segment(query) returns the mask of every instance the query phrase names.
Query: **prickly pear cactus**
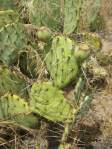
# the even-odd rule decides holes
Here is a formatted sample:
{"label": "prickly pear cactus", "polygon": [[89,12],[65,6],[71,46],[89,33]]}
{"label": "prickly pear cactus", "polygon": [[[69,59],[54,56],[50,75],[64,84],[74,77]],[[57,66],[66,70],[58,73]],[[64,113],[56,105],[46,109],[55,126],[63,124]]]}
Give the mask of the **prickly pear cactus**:
{"label": "prickly pear cactus", "polygon": [[0,62],[1,60],[4,64],[9,65],[14,64],[17,60],[18,56],[21,50],[22,52],[26,46],[27,38],[26,40],[26,35],[24,30],[24,26],[21,24],[11,23],[13,24],[8,24],[1,28],[0,31]]}
{"label": "prickly pear cactus", "polygon": [[62,122],[68,118],[68,116],[71,112],[72,108],[70,104],[68,103],[66,98],[64,97],[63,92],[56,87],[55,88],[51,82],[45,82],[41,83],[34,83],[31,89],[30,98],[30,107],[32,107],[32,111],[36,113],[38,113],[49,120],[56,122],[54,121],[60,121]]}
{"label": "prickly pear cactus", "polygon": [[57,36],[53,38],[51,49],[46,55],[45,60],[47,67],[48,71],[49,71],[55,85],[62,88],[64,87],[73,80],[77,78],[76,77],[78,73],[78,67],[76,59],[74,55],[75,55],[74,49],[73,49],[74,44],[72,40],[66,37],[62,36]]}
{"label": "prickly pear cactus", "polygon": [[78,28],[78,26],[80,18],[81,8],[82,4],[82,0],[65,0],[64,13],[64,33],[69,34],[71,33]]}
{"label": "prickly pear cactus", "polygon": [[25,8],[26,6],[27,12],[29,15],[29,21],[33,24],[37,25],[38,27],[42,26],[46,26],[52,29],[58,30],[59,29],[60,21],[60,1],[50,0],[35,0],[25,1],[26,0],[22,1],[22,4]]}
{"label": "prickly pear cactus", "polygon": [[101,6],[101,0],[84,0],[81,7],[81,18],[84,25],[84,28],[87,27],[89,28],[91,24],[95,24],[96,20],[97,22],[97,17],[99,14]]}
{"label": "prickly pear cactus", "polygon": [[7,10],[3,11],[0,11],[0,28],[4,26],[5,25],[16,22],[19,20],[19,16],[18,13],[13,10]]}
{"label": "prickly pear cactus", "polygon": [[[77,31],[79,32],[83,30],[84,32],[84,30],[88,30],[90,29],[91,31],[91,27],[93,24],[95,29],[95,26],[96,22],[98,25],[97,20],[98,22],[100,17],[98,17],[100,11],[101,5],[101,0],[69,0],[71,1],[65,0],[64,3],[64,33],[70,34],[71,33],[74,31],[76,32]],[[96,29],[100,27],[98,26],[96,26]],[[101,24],[101,21],[100,22]]]}
{"label": "prickly pear cactus", "polygon": [[26,75],[30,78],[35,78],[39,77],[39,76],[42,72],[43,69],[44,71],[44,64],[41,59],[40,55],[38,53],[35,49],[31,48],[32,49],[28,49],[27,51],[20,54],[19,63],[20,71],[21,69],[22,73]]}
{"label": "prickly pear cactus", "polygon": [[28,96],[27,91],[27,85],[28,85],[25,79],[17,73],[16,72],[12,70],[12,71],[10,70],[6,67],[0,66],[0,96],[1,96],[8,92],[19,95],[23,97],[27,97]]}
{"label": "prickly pear cactus", "polygon": [[7,94],[3,96],[0,99],[0,118],[1,120],[5,120],[12,123],[16,123],[24,126],[34,128],[36,125],[38,121],[37,117],[36,117],[32,114],[27,102],[23,101],[25,100],[16,95]]}

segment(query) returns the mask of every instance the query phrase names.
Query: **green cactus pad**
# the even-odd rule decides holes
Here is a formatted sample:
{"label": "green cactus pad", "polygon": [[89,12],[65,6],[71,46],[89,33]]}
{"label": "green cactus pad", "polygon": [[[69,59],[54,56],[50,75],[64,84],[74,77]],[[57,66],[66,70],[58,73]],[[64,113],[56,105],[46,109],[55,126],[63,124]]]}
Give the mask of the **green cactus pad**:
{"label": "green cactus pad", "polygon": [[78,29],[80,18],[81,20],[80,14],[81,16],[81,12],[82,0],[65,0],[64,3],[65,3],[64,8],[64,33],[69,34],[73,32],[74,31],[76,31],[77,27]]}
{"label": "green cactus pad", "polygon": [[48,120],[55,121],[60,121],[62,122],[68,118],[68,116],[71,112],[72,108],[70,104],[68,103],[66,98],[64,97],[63,92],[56,87],[53,86],[51,82],[44,82],[42,83],[34,83],[31,89],[30,98],[30,107],[32,107],[32,111],[36,113],[38,113],[42,116],[48,119]]}
{"label": "green cactus pad", "polygon": [[29,96],[27,94],[27,85],[28,85],[25,79],[19,75],[16,71],[12,71],[10,70],[6,67],[0,66],[0,96],[4,95],[5,93],[10,92],[10,93],[20,95],[21,97],[25,97]]}
{"label": "green cactus pad", "polygon": [[24,7],[26,7],[29,15],[29,22],[30,20],[31,24],[34,24],[38,26],[38,27],[45,26],[49,27],[49,28],[54,30],[54,29],[59,31],[60,23],[60,1],[48,0],[50,1],[40,0],[34,0],[26,2],[25,1]]}
{"label": "green cactus pad", "polygon": [[94,24],[94,28],[97,27],[96,29],[100,26],[95,26],[97,25],[97,21],[99,21],[101,24],[99,17],[98,17],[101,12],[100,9],[101,11],[102,5],[102,0],[88,0],[90,1],[86,0],[82,0],[81,10],[80,19],[81,17],[80,22],[82,22],[81,27],[83,27],[83,29],[91,29],[91,25]]}
{"label": "green cactus pad", "polygon": [[29,109],[27,102],[26,102],[18,96],[16,95],[7,94],[7,95],[1,97],[0,102],[0,106],[2,110],[1,109],[2,114],[1,112],[1,118],[6,118],[15,116],[21,114],[28,114],[30,112]]}
{"label": "green cactus pad", "polygon": [[0,99],[0,118],[1,120],[5,120],[12,123],[16,123],[22,125],[26,127],[34,128],[36,125],[38,121],[37,117],[32,114],[27,102],[25,102],[25,100],[16,95],[7,94],[3,96]]}
{"label": "green cactus pad", "polygon": [[21,24],[17,24],[14,23],[6,25],[0,29],[0,46],[1,44],[0,49],[0,59],[4,64],[9,65],[13,64],[16,60],[17,61],[18,56],[20,51],[23,51],[26,46],[26,35],[24,31],[24,26]]}
{"label": "green cactus pad", "polygon": [[5,25],[16,22],[19,20],[19,17],[18,13],[12,10],[7,10],[3,11],[0,11],[0,28],[4,26]]}
{"label": "green cactus pad", "polygon": [[73,48],[74,44],[72,40],[66,37],[62,36],[57,36],[53,38],[51,49],[46,55],[45,61],[47,66],[48,71],[49,71],[55,85],[62,88],[66,86],[68,84],[73,80],[77,78],[76,77],[78,73],[78,67],[77,62],[75,57],[75,53]]}

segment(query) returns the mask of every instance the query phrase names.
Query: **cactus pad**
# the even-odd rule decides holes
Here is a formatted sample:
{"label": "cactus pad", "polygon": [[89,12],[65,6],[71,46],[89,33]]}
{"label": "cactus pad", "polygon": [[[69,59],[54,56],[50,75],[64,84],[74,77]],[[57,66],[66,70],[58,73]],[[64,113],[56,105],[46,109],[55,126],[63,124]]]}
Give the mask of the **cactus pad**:
{"label": "cactus pad", "polygon": [[22,100],[19,96],[15,95],[7,94],[3,96],[0,99],[0,118],[1,120],[5,120],[12,123],[17,123],[26,127],[34,128],[36,125],[38,121],[37,117],[32,114],[28,105],[27,102],[26,103],[23,98]]}
{"label": "cactus pad", "polygon": [[48,119],[48,120],[57,121],[62,121],[62,122],[67,119],[68,116],[71,112],[72,107],[71,106],[67,101],[68,100],[64,97],[63,92],[56,87],[53,86],[51,82],[44,82],[42,83],[34,83],[31,89],[30,98],[30,107],[32,107],[32,111],[36,113],[38,113],[42,116]]}
{"label": "cactus pad", "polygon": [[30,20],[31,24],[34,24],[40,27],[41,26],[46,26],[52,29],[58,30],[60,25],[60,1],[48,0],[50,1],[40,0],[31,0],[33,1],[29,1],[24,4],[25,7],[25,4],[29,15],[29,22]]}
{"label": "cactus pad", "polygon": [[6,25],[0,29],[0,46],[1,44],[0,51],[0,60],[5,64],[10,65],[14,63],[17,59],[20,51],[24,50],[24,49],[26,45],[26,36],[24,32],[24,26],[21,24],[17,24],[14,23]]}
{"label": "cactus pad", "polygon": [[75,30],[76,32],[77,27],[78,29],[79,23],[80,18],[81,20],[80,16],[82,3],[82,0],[65,0],[64,3],[65,3],[64,8],[64,33],[69,34],[73,32]]}
{"label": "cactus pad", "polygon": [[11,10],[7,10],[3,11],[0,11],[0,28],[4,26],[5,25],[16,22],[19,20],[19,16],[15,11]]}
{"label": "cactus pad", "polygon": [[66,37],[62,36],[57,36],[53,38],[51,49],[46,55],[45,61],[47,66],[48,71],[49,71],[55,85],[62,88],[66,86],[68,84],[73,80],[76,78],[78,71],[78,67],[76,59],[74,55],[75,55],[74,49],[73,49],[74,44],[72,40]]}
{"label": "cactus pad", "polygon": [[27,102],[26,102],[18,96],[16,95],[7,94],[7,95],[1,97],[0,102],[0,106],[2,110],[1,111],[1,117],[3,118],[7,118],[15,116],[21,114],[28,114],[29,112],[29,108]]}
{"label": "cactus pad", "polygon": [[10,93],[19,95],[23,97],[26,97],[27,95],[27,91],[26,86],[27,88],[27,83],[25,79],[18,74],[17,72],[9,70],[9,69],[6,68],[8,67],[1,67],[0,65],[0,96],[4,95],[5,93],[10,92]]}

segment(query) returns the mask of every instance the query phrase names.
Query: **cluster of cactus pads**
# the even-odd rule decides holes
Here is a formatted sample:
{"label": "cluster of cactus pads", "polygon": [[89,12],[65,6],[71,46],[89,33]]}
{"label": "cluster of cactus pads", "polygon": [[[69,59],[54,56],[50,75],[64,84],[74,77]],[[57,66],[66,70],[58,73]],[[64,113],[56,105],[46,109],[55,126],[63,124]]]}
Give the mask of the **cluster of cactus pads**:
{"label": "cluster of cactus pads", "polygon": [[[60,144],[59,149],[64,149],[64,145],[69,135],[73,125],[76,120],[84,116],[88,110],[92,101],[90,88],[88,89],[84,89],[86,81],[81,71],[86,69],[87,74],[93,75],[92,78],[95,79],[107,76],[107,72],[94,62],[93,64],[91,52],[95,58],[96,52],[98,57],[98,53],[101,48],[101,39],[97,34],[85,32],[77,33],[75,32],[80,32],[80,24],[86,24],[89,28],[95,21],[99,11],[100,0],[91,0],[87,2],[89,6],[93,4],[89,13],[86,5],[86,1],[78,0],[63,0],[59,1],[53,0],[1,0],[0,11],[0,119],[1,123],[19,126],[29,129],[37,129],[40,125],[41,120],[45,122],[51,121],[63,125],[64,130],[62,134],[62,138]],[[86,29],[86,26],[82,27]]]}
{"label": "cluster of cactus pads", "polygon": [[[101,42],[97,35],[89,34],[84,34],[80,37],[84,44],[78,42],[78,40],[69,37],[65,35],[53,35],[49,29],[45,27],[38,29],[36,34],[36,38],[46,45],[42,47],[45,49],[41,52],[42,58],[39,54],[37,49],[29,43],[26,32],[25,25],[19,22],[18,14],[17,14],[12,10],[7,10],[5,11],[0,11],[0,17],[2,18],[0,21],[0,120],[7,120],[12,123],[16,123],[33,128],[37,126],[38,120],[39,115],[49,120],[56,122],[65,122],[72,114],[75,109],[73,107],[69,102],[67,98],[65,98],[63,89],[69,85],[73,81],[77,81],[80,70],[82,64],[89,56],[91,52],[91,49],[96,50],[100,49]],[[42,81],[38,83],[39,70],[40,64],[42,67],[45,61],[46,69],[49,74],[51,80],[45,81],[47,82]],[[13,65],[19,70],[19,72],[12,69]],[[30,86],[28,81],[31,79]],[[33,79],[35,79],[35,81],[32,85]]]}
{"label": "cluster of cactus pads", "polygon": [[[74,41],[69,38],[62,35],[58,36],[52,37],[54,38],[50,41],[52,42],[50,49],[46,51],[45,57],[45,61],[48,71],[49,71],[52,78],[53,82],[49,82],[35,83],[32,86],[31,91],[29,91],[29,100],[27,101],[24,99],[22,99],[18,96],[21,96],[26,97],[25,92],[27,92],[26,87],[27,89],[26,83],[22,77],[19,77],[15,72],[11,72],[8,68],[5,67],[1,67],[0,78],[1,76],[1,95],[3,95],[8,92],[12,93],[13,95],[12,96],[9,94],[1,97],[1,119],[4,118],[2,119],[8,118],[10,122],[11,121],[33,128],[35,124],[35,119],[36,117],[32,114],[34,113],[38,114],[48,119],[48,120],[55,121],[64,122],[68,117],[70,114],[72,117],[72,112],[73,108],[71,105],[64,96],[64,92],[59,89],[60,88],[66,87],[72,80],[76,80],[76,78],[80,69],[80,67],[78,59],[80,59],[82,63],[89,55],[90,54],[90,50],[86,44],[80,46],[74,42]],[[18,116],[18,114],[22,115],[24,116]],[[6,110],[2,112],[2,109]],[[23,95],[21,94],[24,93]]]}
{"label": "cluster of cactus pads", "polygon": [[31,89],[29,102],[25,100],[14,94],[10,94],[8,93],[3,96],[1,96],[0,101],[0,119],[4,120],[8,120],[10,122],[14,122],[33,128],[37,122],[38,118],[38,117],[33,115],[33,113],[39,114],[49,120],[63,122],[68,118],[68,115],[72,114],[72,107],[64,96],[62,91],[60,90],[56,87],[50,82],[45,82],[41,83],[34,83]]}
{"label": "cluster of cactus pads", "polygon": [[[64,33],[69,34],[73,32],[74,31],[82,29],[80,28],[82,27],[86,29],[91,29],[91,24],[94,24],[94,28],[96,29],[99,27],[97,25],[96,28],[95,28],[95,24],[97,21],[97,17],[99,14],[100,9],[101,5],[101,0],[84,0],[86,1],[80,0],[69,0],[71,1],[65,0],[61,0],[63,1],[57,0],[47,0],[49,1],[41,0],[29,0],[31,1],[25,0],[20,0],[19,7],[22,8],[20,12],[22,16],[28,18],[30,22],[31,23],[36,25],[40,27],[41,25],[46,26],[54,30],[59,31],[61,27],[63,27]],[[27,17],[26,15],[27,13]],[[80,25],[81,23],[81,27]]]}

